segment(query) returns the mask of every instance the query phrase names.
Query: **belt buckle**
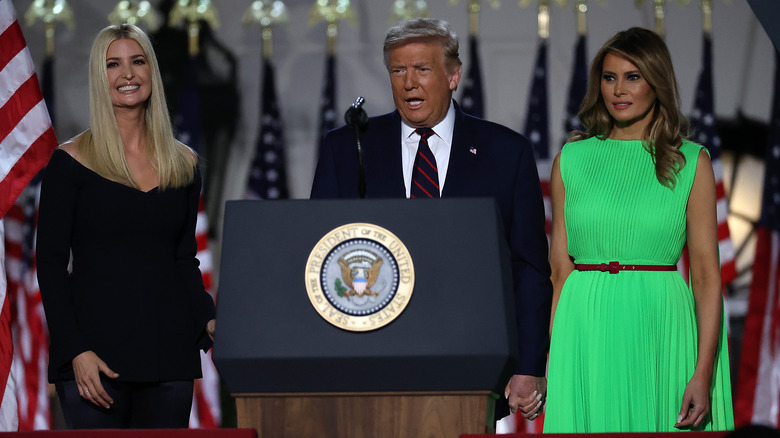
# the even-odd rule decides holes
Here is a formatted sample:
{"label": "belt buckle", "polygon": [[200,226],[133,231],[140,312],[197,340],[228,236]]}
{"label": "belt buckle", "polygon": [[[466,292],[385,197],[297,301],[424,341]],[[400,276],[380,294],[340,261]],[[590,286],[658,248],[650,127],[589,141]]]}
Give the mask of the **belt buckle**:
{"label": "belt buckle", "polygon": [[600,270],[603,271],[607,271],[611,274],[615,274],[619,273],[620,269],[620,266],[618,261],[612,261],[607,264],[603,262],[600,266]]}

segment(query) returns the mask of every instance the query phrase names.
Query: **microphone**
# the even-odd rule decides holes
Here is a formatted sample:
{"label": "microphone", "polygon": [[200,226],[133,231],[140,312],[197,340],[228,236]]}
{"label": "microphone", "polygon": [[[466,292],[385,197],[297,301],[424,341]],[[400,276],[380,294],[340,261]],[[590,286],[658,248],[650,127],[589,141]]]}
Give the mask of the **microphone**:
{"label": "microphone", "polygon": [[360,132],[365,130],[368,124],[368,117],[366,113],[362,108],[365,99],[360,95],[351,106],[347,110],[345,114],[345,121],[347,125],[353,129],[357,148],[358,158],[358,193],[360,198],[365,198],[366,194],[366,182],[364,165],[363,160],[363,150],[360,138]]}
{"label": "microphone", "polygon": [[360,95],[351,106],[347,110],[345,114],[345,121],[348,126],[361,131],[365,130],[368,123],[368,116],[361,106],[365,103],[365,99]]}

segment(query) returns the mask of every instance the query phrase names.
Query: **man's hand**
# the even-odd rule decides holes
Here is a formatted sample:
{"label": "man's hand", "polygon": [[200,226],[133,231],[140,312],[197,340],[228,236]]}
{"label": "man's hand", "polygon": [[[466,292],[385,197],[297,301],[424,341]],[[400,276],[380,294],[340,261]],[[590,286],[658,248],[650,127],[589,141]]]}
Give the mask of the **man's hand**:
{"label": "man's hand", "polygon": [[214,341],[216,320],[214,319],[210,319],[212,320],[209,320],[206,326],[206,331],[212,342]]}
{"label": "man's hand", "polygon": [[101,372],[109,378],[116,378],[120,376],[111,370],[93,351],[88,350],[75,357],[72,362],[75,379],[81,397],[96,405],[109,409],[113,401],[104,388],[99,377]]}
{"label": "man's hand", "polygon": [[515,414],[519,409],[523,417],[529,420],[534,420],[541,414],[546,398],[546,378],[527,375],[513,375],[506,387],[505,392],[505,397],[507,398],[511,414]]}

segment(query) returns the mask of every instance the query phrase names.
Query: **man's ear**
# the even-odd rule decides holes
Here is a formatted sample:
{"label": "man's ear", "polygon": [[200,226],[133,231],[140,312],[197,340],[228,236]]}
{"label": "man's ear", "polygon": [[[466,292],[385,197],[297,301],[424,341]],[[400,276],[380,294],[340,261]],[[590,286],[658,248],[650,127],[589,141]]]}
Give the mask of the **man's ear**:
{"label": "man's ear", "polygon": [[454,72],[449,74],[449,89],[452,91],[456,90],[458,85],[461,78],[461,76],[462,66],[458,65],[455,70]]}

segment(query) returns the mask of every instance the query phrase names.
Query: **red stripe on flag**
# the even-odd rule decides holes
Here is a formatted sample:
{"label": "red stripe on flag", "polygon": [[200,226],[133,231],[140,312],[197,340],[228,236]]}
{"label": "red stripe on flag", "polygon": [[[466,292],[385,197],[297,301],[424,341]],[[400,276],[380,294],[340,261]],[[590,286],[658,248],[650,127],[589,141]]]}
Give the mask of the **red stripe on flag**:
{"label": "red stripe on flag", "polygon": [[0,139],[6,138],[10,132],[14,129],[26,114],[40,102],[44,99],[35,73],[22,84],[19,87],[4,105],[0,109]]}
{"label": "red stripe on flag", "polygon": [[[20,244],[15,242],[11,242],[6,239],[5,246],[6,255],[7,259],[5,260],[11,259],[22,260],[22,248]],[[10,285],[10,278],[9,283]]]}
{"label": "red stripe on flag", "polygon": [[19,52],[23,50],[26,46],[22,31],[18,21],[14,21],[0,36],[0,70],[2,70]]}
{"label": "red stripe on flag", "polygon": [[735,260],[731,260],[724,263],[721,267],[721,281],[722,287],[734,280],[737,276],[737,272]]}
{"label": "red stripe on flag", "polygon": [[196,233],[196,242],[198,251],[208,250],[208,237],[206,233]]}
{"label": "red stripe on flag", "polygon": [[4,217],[4,218],[9,219],[15,221],[22,224],[25,220],[25,216],[23,211],[21,207],[14,203],[8,211]]}
{"label": "red stripe on flag", "polygon": [[752,273],[752,281],[747,311],[743,331],[743,338],[751,342],[743,342],[739,366],[738,382],[734,406],[735,427],[750,424],[753,416],[755,397],[757,389],[757,380],[760,362],[761,342],[763,331],[765,309],[769,304],[769,280],[771,267],[769,266],[773,250],[771,231],[763,227],[759,227],[757,231],[757,243],[754,267]]}
{"label": "red stripe on flag", "polygon": [[57,142],[53,127],[49,127],[43,134],[30,145],[23,155],[11,169],[8,174],[0,183],[0,218],[7,212],[35,174],[47,163],[53,151],[57,146]]}
{"label": "red stripe on flag", "polygon": [[6,293],[3,299],[2,311],[0,311],[0,401],[4,396],[13,358],[13,345],[11,331],[11,313],[9,300]]}
{"label": "red stripe on flag", "polygon": [[722,180],[720,180],[716,182],[716,199],[720,200],[726,198],[726,196],[724,184]]}
{"label": "red stripe on flag", "polygon": [[200,428],[209,429],[217,428],[219,426],[216,420],[212,414],[210,406],[204,394],[204,386],[201,379],[195,380],[195,403],[197,410],[199,425]]}
{"label": "red stripe on flag", "polygon": [[550,184],[548,180],[544,179],[540,179],[541,189],[543,197],[550,197],[551,193],[550,188]]}
{"label": "red stripe on flag", "polygon": [[724,221],[724,222],[719,223],[717,229],[717,236],[719,241],[723,240],[731,238],[730,237],[730,233],[728,225],[728,222]]}

